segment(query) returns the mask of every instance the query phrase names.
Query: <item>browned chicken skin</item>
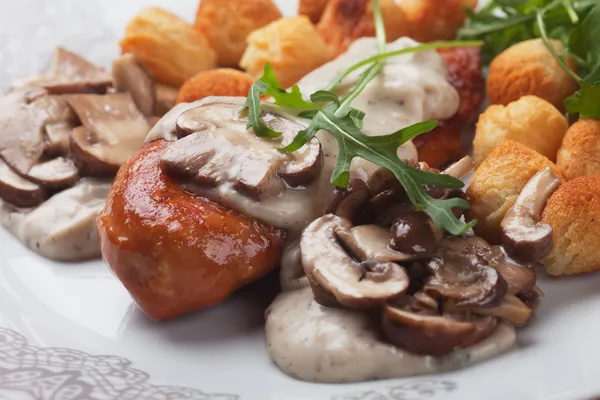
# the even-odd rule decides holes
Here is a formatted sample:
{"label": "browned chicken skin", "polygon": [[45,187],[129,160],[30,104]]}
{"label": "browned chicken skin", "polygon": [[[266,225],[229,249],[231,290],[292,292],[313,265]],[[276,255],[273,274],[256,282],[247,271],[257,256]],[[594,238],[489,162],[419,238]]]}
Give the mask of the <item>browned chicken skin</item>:
{"label": "browned chicken skin", "polygon": [[162,172],[159,166],[160,158],[170,143],[160,140],[148,144],[119,171],[108,198],[107,205],[98,220],[102,252],[104,260],[129,291],[140,308],[150,319],[165,320],[219,303],[240,287],[260,278],[279,265],[286,232],[258,222],[236,211],[227,209],[209,200],[183,190],[177,182]]}

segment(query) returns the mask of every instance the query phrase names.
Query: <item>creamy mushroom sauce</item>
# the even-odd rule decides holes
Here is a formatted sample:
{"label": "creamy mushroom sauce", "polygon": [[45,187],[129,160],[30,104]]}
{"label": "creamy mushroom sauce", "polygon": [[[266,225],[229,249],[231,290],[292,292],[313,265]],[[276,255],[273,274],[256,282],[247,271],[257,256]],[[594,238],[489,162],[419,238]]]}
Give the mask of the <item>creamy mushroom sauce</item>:
{"label": "creamy mushroom sauce", "polygon": [[99,257],[100,253],[98,233],[96,227],[96,219],[103,208],[112,182],[108,180],[82,179],[73,187],[57,194],[34,209],[27,212],[0,201],[0,221],[5,228],[28,247],[41,255],[54,260],[71,261]]}
{"label": "creamy mushroom sauce", "polygon": [[[286,373],[304,380],[336,382],[407,376],[449,370],[481,361],[505,350],[515,343],[515,330],[506,324],[499,324],[488,338],[470,348],[457,350],[448,356],[439,359],[415,355],[381,341],[373,323],[366,314],[345,310],[323,308],[315,302],[300,262],[299,235],[308,224],[322,215],[333,189],[329,181],[336,164],[338,150],[337,143],[326,131],[316,134],[323,148],[324,160],[319,177],[307,187],[295,189],[287,188],[282,195],[257,202],[238,192],[228,183],[212,188],[186,185],[190,190],[266,223],[287,230],[288,239],[282,262],[280,279],[284,292],[277,298],[268,311],[266,334],[270,356]],[[433,119],[448,119],[457,112],[459,104],[458,92],[448,83],[447,69],[441,57],[433,50],[393,58],[387,61],[383,73],[370,84],[354,103],[355,107],[366,112],[364,132],[371,135],[388,134],[417,122]],[[299,84],[303,94],[308,95],[324,87],[347,67],[376,53],[376,39],[368,38],[356,41],[348,52],[305,77]],[[185,111],[200,106],[217,103],[233,103],[242,106],[246,99],[214,97],[192,103],[180,104],[163,117],[147,137],[147,142],[158,139],[177,140],[175,130],[177,118]],[[351,169],[351,176],[366,179],[374,169],[374,165],[363,160],[355,160]],[[413,144],[409,142],[398,150],[400,159],[417,161],[417,153]],[[263,110],[305,125],[306,121],[290,116],[277,107],[264,104]],[[416,42],[406,37],[388,45],[388,50],[397,50],[414,46]],[[342,96],[357,80],[360,72],[356,72],[335,90]],[[254,133],[245,131],[235,134],[250,135]],[[240,121],[228,121],[237,125]]]}

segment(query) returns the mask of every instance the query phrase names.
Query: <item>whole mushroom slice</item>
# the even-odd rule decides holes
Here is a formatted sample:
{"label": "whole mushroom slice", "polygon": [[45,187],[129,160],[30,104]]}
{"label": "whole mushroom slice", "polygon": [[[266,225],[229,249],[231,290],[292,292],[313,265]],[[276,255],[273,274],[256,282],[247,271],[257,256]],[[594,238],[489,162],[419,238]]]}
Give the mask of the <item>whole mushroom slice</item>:
{"label": "whole mushroom slice", "polygon": [[59,190],[68,188],[74,185],[78,178],[79,171],[73,161],[64,157],[59,157],[43,162],[32,167],[26,176],[32,181],[46,188],[53,190]]}
{"label": "whole mushroom slice", "polygon": [[362,261],[373,260],[380,262],[404,262],[419,260],[421,257],[409,254],[405,254],[394,250],[389,246],[390,238],[389,230],[377,225],[361,225],[346,229],[341,227],[335,230],[336,235],[350,252],[357,258]]}
{"label": "whole mushroom slice", "polygon": [[472,310],[475,314],[494,316],[502,319],[517,327],[525,326],[533,317],[533,310],[513,294],[508,294],[503,302],[500,306],[492,308],[476,308]]}
{"label": "whole mushroom slice", "polygon": [[9,167],[7,163],[0,159],[0,198],[6,202],[18,207],[33,207],[43,202],[45,198],[45,192],[42,187],[21,177]]}
{"label": "whole mushroom slice", "polygon": [[261,138],[246,129],[247,118],[239,116],[240,104],[218,102],[187,109],[176,118],[175,132],[179,139],[170,146],[161,159],[161,167],[166,173],[188,179],[201,186],[214,186],[227,183],[239,192],[257,200],[281,194],[287,186],[295,187],[308,185],[318,176],[321,169],[322,157],[321,145],[315,137],[295,153],[285,153],[278,150],[293,138],[303,127],[288,119],[272,114],[265,114],[263,118],[268,125],[284,133],[278,138]]}
{"label": "whole mushroom slice", "polygon": [[540,222],[543,210],[549,198],[561,183],[561,178],[548,166],[537,173],[525,186],[513,206],[509,209],[501,223],[502,242],[509,256],[520,262],[537,262],[543,259],[551,252],[553,245],[551,226]]}
{"label": "whole mushroom slice", "polygon": [[155,114],[156,102],[156,90],[154,81],[146,70],[137,60],[133,54],[128,53],[113,61],[112,68],[112,73],[115,89],[119,92],[129,92],[131,95],[135,104],[142,114],[147,117],[151,117]]}
{"label": "whole mushroom slice", "polygon": [[150,128],[145,118],[139,111],[128,93],[119,93],[103,95],[66,95],[66,99],[76,112],[83,125],[73,130],[70,140],[70,146],[73,158],[85,176],[105,177],[114,175],[120,166],[135,152],[141,147]]}
{"label": "whole mushroom slice", "polygon": [[426,265],[432,276],[425,281],[423,291],[433,297],[444,301],[446,309],[461,310],[479,306],[490,308],[498,306],[503,302],[507,291],[507,283],[502,277],[499,272],[487,264],[485,260],[477,255],[475,248],[468,248],[464,251],[447,251],[444,255],[435,257]]}
{"label": "whole mushroom slice", "polygon": [[334,215],[329,214],[316,220],[307,227],[301,237],[301,259],[304,270],[314,290],[315,286],[334,297],[338,303],[345,307],[362,310],[371,308],[404,293],[409,285],[409,278],[402,266],[391,262],[379,262],[375,261],[359,262],[352,258],[339,243],[336,234],[336,230],[349,230],[352,226],[349,221]]}
{"label": "whole mushroom slice", "polygon": [[450,353],[457,348],[465,348],[485,338],[492,330],[496,326],[497,320],[491,316],[477,317],[479,316],[465,317],[439,314],[409,296],[405,296],[385,305],[383,311],[383,321],[382,326],[385,337],[393,344],[410,352],[423,355],[429,355],[439,357]]}

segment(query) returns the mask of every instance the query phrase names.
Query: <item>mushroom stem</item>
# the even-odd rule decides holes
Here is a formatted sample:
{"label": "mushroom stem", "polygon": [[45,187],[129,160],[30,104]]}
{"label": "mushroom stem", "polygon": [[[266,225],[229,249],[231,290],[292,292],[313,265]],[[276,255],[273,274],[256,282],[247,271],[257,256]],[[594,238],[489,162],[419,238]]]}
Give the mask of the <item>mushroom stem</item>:
{"label": "mushroom stem", "polygon": [[504,301],[500,306],[493,308],[478,308],[473,311],[478,314],[494,316],[505,320],[516,327],[521,327],[527,324],[531,319],[533,315],[533,311],[522,301],[513,294],[507,294]]}
{"label": "mushroom stem", "polygon": [[462,179],[472,171],[475,167],[475,163],[470,156],[466,156],[462,158],[462,159],[451,165],[442,172],[444,174],[449,175],[458,179]]}

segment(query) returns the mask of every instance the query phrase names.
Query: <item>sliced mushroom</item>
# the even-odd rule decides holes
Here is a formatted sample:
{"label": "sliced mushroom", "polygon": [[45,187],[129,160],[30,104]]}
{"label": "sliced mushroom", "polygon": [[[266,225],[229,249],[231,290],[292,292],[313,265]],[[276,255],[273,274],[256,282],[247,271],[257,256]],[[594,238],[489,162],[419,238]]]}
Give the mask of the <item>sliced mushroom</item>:
{"label": "sliced mushroom", "polygon": [[445,237],[442,242],[441,247],[443,251],[448,250],[460,251],[464,251],[470,248],[488,250],[492,249],[489,243],[483,239],[477,236],[471,235],[466,235],[464,236],[459,236]]}
{"label": "sliced mushroom", "polygon": [[46,143],[45,154],[52,157],[67,155],[69,151],[69,143],[71,132],[76,127],[72,124],[67,122],[60,122],[58,123],[46,125],[45,129],[46,135]]}
{"label": "sliced mushroom", "polygon": [[0,155],[5,162],[21,174],[26,174],[32,166],[36,164],[44,153],[45,145],[43,133],[43,129],[45,124],[46,114],[41,112],[34,106],[27,104],[25,98],[26,92],[20,91],[14,91],[0,97]]}
{"label": "sliced mushroom", "polygon": [[293,153],[280,152],[276,149],[292,140],[296,133],[303,128],[290,120],[270,114],[263,117],[266,123],[284,134],[277,139],[261,138],[246,130],[246,119],[239,116],[239,105],[231,103],[211,103],[186,110],[177,118],[176,131],[181,138],[171,145],[161,159],[161,168],[167,173],[193,180],[197,185],[210,186],[228,182],[240,192],[256,200],[281,194],[287,185],[294,187],[308,184],[318,176],[321,166],[322,153],[319,141],[315,137],[299,150]]}
{"label": "sliced mushroom", "polygon": [[44,201],[45,197],[45,192],[42,187],[21,177],[10,168],[7,163],[0,159],[0,198],[13,205],[19,207],[32,207],[37,205]]}
{"label": "sliced mushroom", "polygon": [[443,233],[435,224],[428,215],[422,212],[414,211],[409,209],[397,216],[391,228],[391,239],[390,244],[393,249],[406,254],[419,255],[432,255],[438,248],[443,238]]}
{"label": "sliced mushroom", "polygon": [[316,220],[307,227],[301,237],[301,257],[303,268],[313,287],[317,286],[325,292],[331,294],[343,306],[354,309],[367,309],[382,303],[405,292],[409,285],[409,279],[404,269],[399,265],[391,262],[381,263],[376,261],[358,262],[348,255],[339,243],[336,234],[336,230],[348,230],[352,227],[350,222],[337,216],[330,214]]}
{"label": "sliced mushroom", "polygon": [[77,114],[83,125],[73,130],[70,140],[70,147],[76,163],[85,175],[101,177],[114,175],[120,166],[136,151],[141,147],[150,128],[145,118],[137,109],[130,95],[126,93],[98,95],[69,95],[65,97]]}
{"label": "sliced mushroom", "polygon": [[447,354],[458,348],[465,348],[479,341],[487,336],[496,325],[496,319],[490,316],[465,318],[458,316],[440,315],[409,296],[405,296],[386,305],[383,312],[383,331],[387,339],[393,344],[414,353],[439,357]]}
{"label": "sliced mushroom", "polygon": [[475,163],[470,156],[466,156],[455,163],[451,165],[441,173],[452,176],[458,179],[461,179],[468,175],[475,167]]}
{"label": "sliced mushroom", "polygon": [[154,81],[144,67],[138,62],[133,54],[128,53],[115,60],[112,65],[112,72],[115,89],[120,92],[130,92],[133,100],[137,107],[144,116],[149,117],[155,115],[156,101],[156,90]]}
{"label": "sliced mushroom", "polygon": [[508,294],[503,302],[500,306],[492,308],[477,308],[472,311],[478,314],[494,316],[502,319],[517,327],[521,327],[526,325],[530,321],[533,316],[533,311],[522,301],[513,294]]}
{"label": "sliced mushroom", "polygon": [[161,117],[171,110],[177,103],[177,99],[179,91],[178,88],[165,85],[161,84],[156,84],[156,98],[155,115]]}
{"label": "sliced mushroom", "polygon": [[351,178],[346,188],[334,188],[331,198],[325,210],[325,214],[334,214],[347,219],[352,220],[358,210],[370,196],[370,189],[363,180],[356,178]]}
{"label": "sliced mushroom", "polygon": [[543,259],[551,252],[553,245],[551,226],[540,222],[542,212],[549,198],[561,183],[560,177],[552,171],[550,167],[546,167],[536,174],[525,186],[513,206],[509,209],[501,223],[502,235],[502,242],[509,256],[521,262],[537,262]]}
{"label": "sliced mushroom", "polygon": [[96,93],[101,94],[106,93],[107,89],[113,85],[111,76],[104,70],[97,67],[77,54],[61,48],[57,48],[55,52],[48,78],[41,83],[41,86],[50,94]]}
{"label": "sliced mushroom", "polygon": [[349,251],[361,261],[374,260],[380,262],[400,262],[413,261],[419,259],[418,256],[406,254],[391,249],[389,245],[390,239],[389,231],[382,227],[375,225],[360,225],[349,229],[339,228],[335,230],[337,236]]}
{"label": "sliced mushroom", "polygon": [[48,189],[57,190],[68,188],[74,185],[78,178],[78,169],[72,160],[62,157],[58,157],[36,165],[29,170],[27,177],[34,182]]}
{"label": "sliced mushroom", "polygon": [[435,257],[426,265],[432,276],[426,280],[423,291],[432,296],[445,302],[445,308],[449,310],[461,310],[479,306],[489,308],[498,306],[502,303],[507,292],[507,284],[498,271],[488,265],[485,260],[477,255],[475,248],[468,248],[464,251],[448,251],[442,256]]}
{"label": "sliced mushroom", "polygon": [[76,125],[77,121],[77,117],[68,103],[62,96],[52,95],[44,95],[37,98],[30,103],[29,107],[33,108],[38,115],[44,115],[43,119],[45,128],[45,141],[46,147],[44,153],[51,157],[68,155],[69,147],[69,137],[72,130]]}
{"label": "sliced mushroom", "polygon": [[501,247],[497,246],[493,246],[490,250],[478,250],[478,254],[486,260],[488,264],[499,272],[508,284],[508,293],[516,295],[528,293],[534,288],[537,278],[534,267],[521,265],[511,259],[506,255]]}

